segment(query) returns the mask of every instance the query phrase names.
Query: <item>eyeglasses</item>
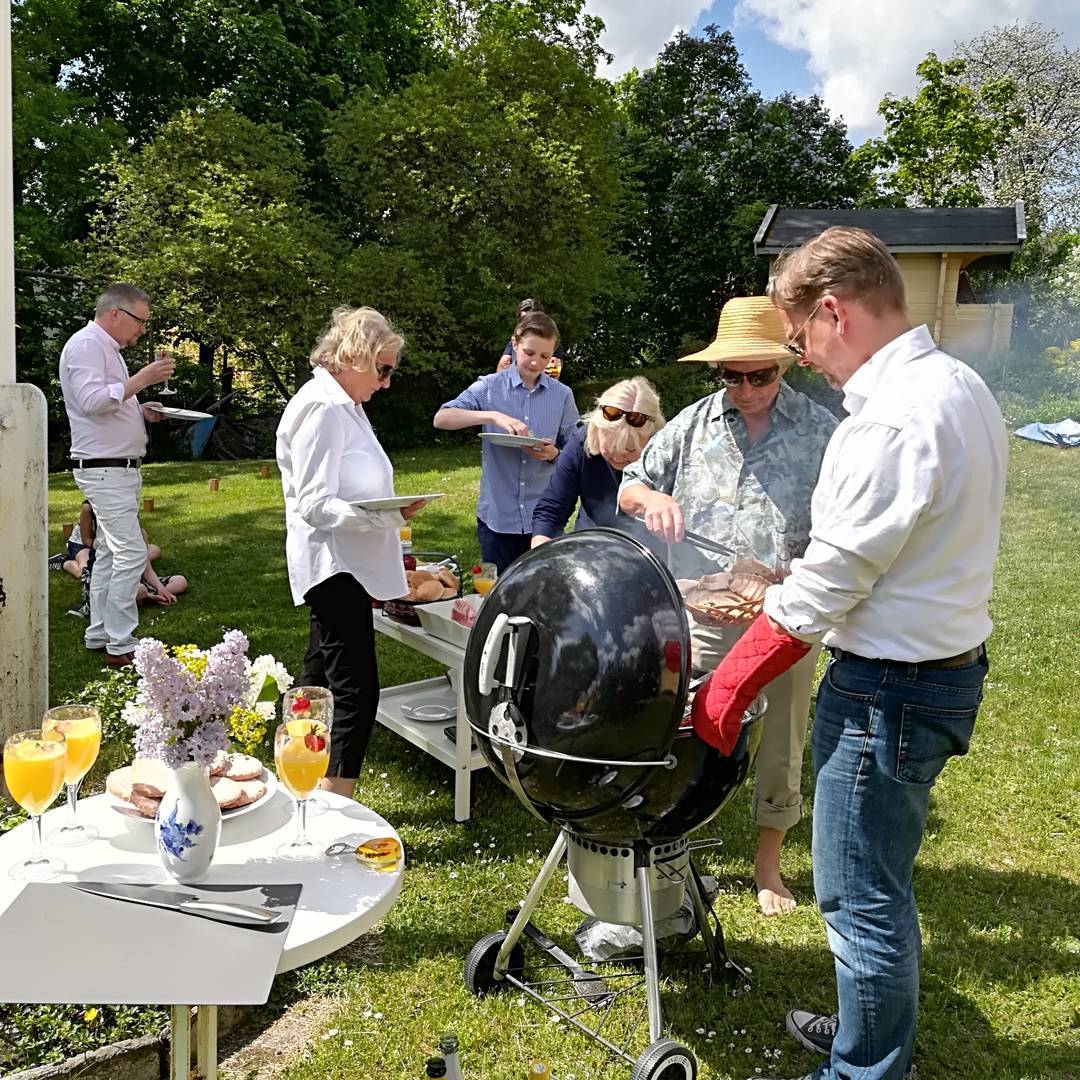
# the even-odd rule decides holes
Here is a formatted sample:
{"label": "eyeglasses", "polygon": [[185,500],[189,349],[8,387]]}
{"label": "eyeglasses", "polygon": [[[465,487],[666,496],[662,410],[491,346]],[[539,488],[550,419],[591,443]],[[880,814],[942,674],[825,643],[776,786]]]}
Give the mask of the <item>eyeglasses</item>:
{"label": "eyeglasses", "polygon": [[378,380],[387,380],[391,378],[396,369],[396,364],[377,364],[375,368]]}
{"label": "eyeglasses", "polygon": [[721,366],[720,373],[721,377],[726,387],[731,388],[740,386],[744,379],[753,387],[764,387],[774,382],[779,373],[779,367],[775,365],[769,368],[745,372],[739,371]]}
{"label": "eyeglasses", "polygon": [[138,322],[143,327],[147,326],[149,322],[149,316],[145,318],[136,315],[127,309],[122,307],[116,308]]}
{"label": "eyeglasses", "polygon": [[625,419],[626,423],[633,428],[641,428],[647,423],[651,422],[653,418],[644,413],[635,411],[626,411],[611,405],[600,406],[600,411],[604,418],[610,422],[617,422],[621,417]]}
{"label": "eyeglasses", "polygon": [[805,356],[805,347],[798,341],[811,320],[814,318],[821,306],[823,300],[819,300],[810,313],[810,314],[789,341],[784,344],[784,348],[790,353],[800,359]]}

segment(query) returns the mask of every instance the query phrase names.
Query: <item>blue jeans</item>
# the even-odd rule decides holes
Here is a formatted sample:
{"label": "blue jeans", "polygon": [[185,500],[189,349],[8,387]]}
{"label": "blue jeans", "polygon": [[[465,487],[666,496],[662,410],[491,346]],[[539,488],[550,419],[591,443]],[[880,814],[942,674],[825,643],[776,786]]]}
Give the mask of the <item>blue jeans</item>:
{"label": "blue jeans", "polygon": [[812,741],[815,787],[813,822],[813,862],[816,897],[824,917],[836,971],[839,1023],[830,1058],[814,1074],[815,1080],[899,1080],[911,1069],[918,1003],[921,939],[912,885],[913,864],[924,834],[931,787],[950,757],[967,753],[988,668],[985,658],[967,666],[950,669],[921,669],[912,664],[846,659],[830,661],[818,693]]}

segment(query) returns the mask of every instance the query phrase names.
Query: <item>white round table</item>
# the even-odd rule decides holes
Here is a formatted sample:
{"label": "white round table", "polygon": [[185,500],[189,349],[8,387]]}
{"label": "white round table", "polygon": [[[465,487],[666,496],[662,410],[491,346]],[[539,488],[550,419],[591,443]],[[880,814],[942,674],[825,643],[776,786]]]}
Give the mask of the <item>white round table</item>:
{"label": "white round table", "polygon": [[[349,856],[295,862],[274,857],[277,848],[296,834],[294,802],[280,789],[261,806],[234,819],[224,816],[220,843],[205,885],[251,884],[254,863],[259,884],[301,883],[303,888],[277,969],[279,973],[313,962],[346,945],[374,926],[392,907],[402,887],[403,867],[386,874],[368,869]],[[113,808],[115,800],[105,794],[79,800],[79,821],[97,827],[101,838],[79,847],[60,848],[49,845],[48,833],[66,820],[66,805],[50,811],[43,818],[45,851],[64,860],[68,870],[58,881],[87,880],[176,884],[165,873],[157,857],[152,820],[130,820]],[[339,840],[357,844],[376,836],[399,836],[377,813],[352,800],[327,792],[318,792],[329,808],[325,813],[308,815],[307,834],[322,849]],[[172,1076],[187,1078],[190,1058],[190,1008],[197,1008],[198,1076],[210,1080],[216,1076],[216,1006],[192,1005],[172,1007]],[[0,836],[0,916],[24,887],[7,876],[9,867],[29,855],[31,838],[29,822]]]}

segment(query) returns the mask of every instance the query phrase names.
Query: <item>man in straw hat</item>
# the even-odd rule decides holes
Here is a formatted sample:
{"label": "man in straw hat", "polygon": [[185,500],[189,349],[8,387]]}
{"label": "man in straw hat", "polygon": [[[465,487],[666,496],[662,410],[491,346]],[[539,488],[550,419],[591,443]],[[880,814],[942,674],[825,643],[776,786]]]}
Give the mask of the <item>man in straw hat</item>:
{"label": "man in straw hat", "polygon": [[768,590],[764,611],[695,698],[695,729],[707,742],[721,740],[762,685],[822,642],[832,654],[815,709],[813,855],[815,886],[835,960],[839,1014],[788,1013],[788,1028],[803,1046],[826,1054],[813,1079],[899,1080],[911,1070],[918,1001],[921,943],[912,885],[913,866],[925,828],[930,790],[949,757],[967,752],[988,670],[984,643],[991,629],[988,607],[999,536],[1007,453],[1004,420],[990,391],[972,369],[937,349],[926,326],[911,328],[898,266],[881,241],[864,229],[830,228],[787,257],[775,268],[769,291],[783,317],[791,350],[844,391],[848,416],[831,439],[813,497],[811,543],[786,580]]}
{"label": "man in straw hat", "polygon": [[[784,328],[778,313],[767,297],[733,298],[722,308],[714,343],[683,361],[703,361],[719,367],[725,388],[685,409],[649,441],[640,460],[624,471],[619,505],[625,513],[643,518],[650,531],[669,544],[669,566],[677,579],[695,579],[730,568],[730,562],[683,541],[684,526],[735,551],[739,556],[760,562],[772,572],[784,573],[792,558],[802,553],[809,539],[809,505],[824,450],[837,421],[831,413],[785,383],[781,376],[794,359],[784,348]],[[780,849],[785,834],[801,817],[801,766],[816,657],[810,654],[767,689],[768,708],[757,758],[752,812],[760,834],[755,866],[755,890],[764,915],[792,911],[796,902],[780,876]],[[704,625],[691,623],[695,673],[709,672],[738,639],[745,626]]]}

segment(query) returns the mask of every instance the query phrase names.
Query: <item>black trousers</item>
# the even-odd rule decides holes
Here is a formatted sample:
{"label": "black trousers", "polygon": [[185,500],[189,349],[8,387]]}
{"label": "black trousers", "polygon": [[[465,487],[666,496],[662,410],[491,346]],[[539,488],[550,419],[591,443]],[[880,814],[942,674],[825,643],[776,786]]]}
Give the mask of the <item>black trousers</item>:
{"label": "black trousers", "polygon": [[308,591],[304,598],[310,609],[310,632],[301,685],[326,687],[333,693],[334,707],[328,776],[354,778],[359,776],[375,721],[380,694],[370,596],[353,575],[342,573],[325,580]]}

